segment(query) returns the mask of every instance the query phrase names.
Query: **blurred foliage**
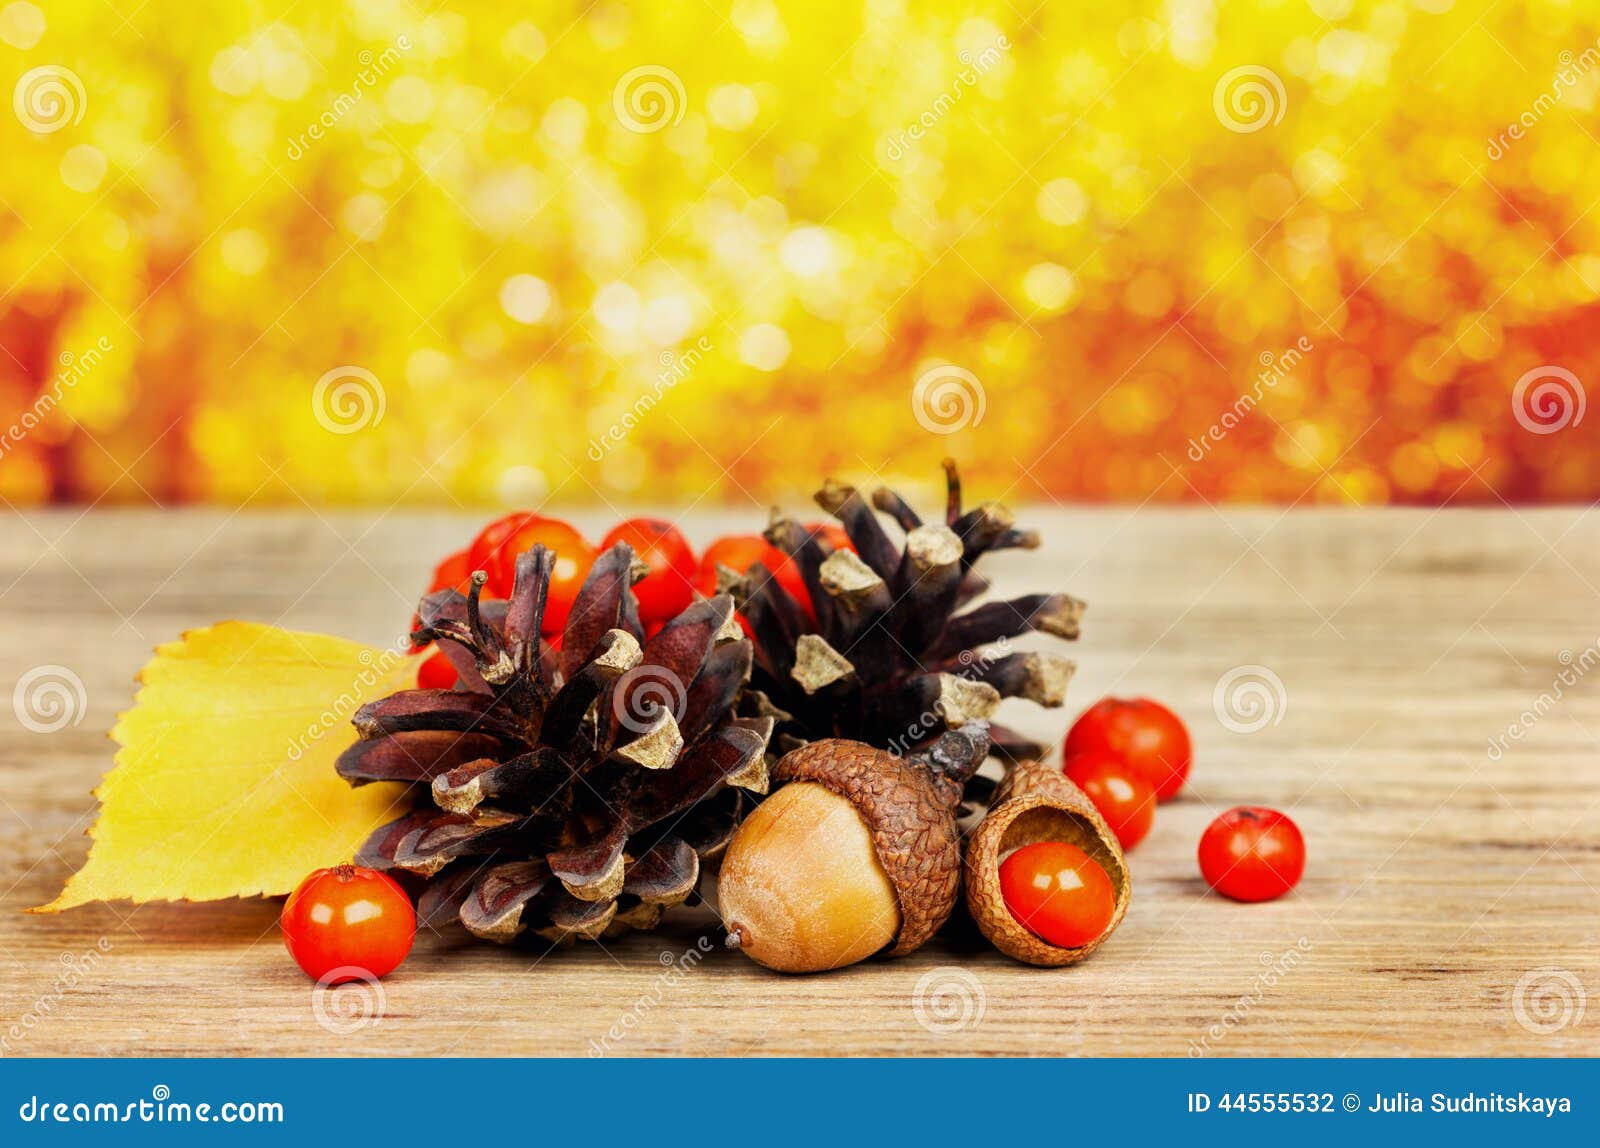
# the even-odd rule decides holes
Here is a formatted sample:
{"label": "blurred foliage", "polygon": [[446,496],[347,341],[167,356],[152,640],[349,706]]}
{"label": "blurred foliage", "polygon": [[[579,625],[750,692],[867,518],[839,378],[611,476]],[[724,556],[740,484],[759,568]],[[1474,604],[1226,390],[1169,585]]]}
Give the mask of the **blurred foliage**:
{"label": "blurred foliage", "polygon": [[[13,503],[97,500],[387,504],[791,499],[827,472],[934,483],[938,457],[955,454],[979,489],[1007,497],[1393,502],[1600,497],[1594,419],[1535,434],[1513,415],[1512,389],[1526,371],[1553,364],[1593,381],[1600,274],[1597,14],[1582,3],[1310,0],[1020,5],[943,0],[548,4],[304,0],[292,5],[149,3],[0,0],[0,72],[16,89],[0,135],[0,422],[14,425],[0,460],[0,494]],[[983,397],[955,434],[931,433],[913,401],[916,379],[948,363]],[[1217,85],[1232,68],[1271,72],[1266,122],[1230,131]],[[1193,446],[1243,394],[1261,394],[1216,443]],[[1309,346],[1264,389],[1258,373]]]}

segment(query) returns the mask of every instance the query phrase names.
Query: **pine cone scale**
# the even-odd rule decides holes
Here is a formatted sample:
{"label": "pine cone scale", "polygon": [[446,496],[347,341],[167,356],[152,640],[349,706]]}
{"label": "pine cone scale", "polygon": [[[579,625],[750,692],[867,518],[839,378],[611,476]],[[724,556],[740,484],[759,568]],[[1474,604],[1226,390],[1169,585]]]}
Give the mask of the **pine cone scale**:
{"label": "pine cone scale", "polygon": [[484,734],[461,734],[449,731],[422,730],[391,735],[380,740],[359,741],[341,754],[336,763],[336,771],[354,786],[377,781],[431,782],[435,776],[497,751],[503,744],[500,739]]}

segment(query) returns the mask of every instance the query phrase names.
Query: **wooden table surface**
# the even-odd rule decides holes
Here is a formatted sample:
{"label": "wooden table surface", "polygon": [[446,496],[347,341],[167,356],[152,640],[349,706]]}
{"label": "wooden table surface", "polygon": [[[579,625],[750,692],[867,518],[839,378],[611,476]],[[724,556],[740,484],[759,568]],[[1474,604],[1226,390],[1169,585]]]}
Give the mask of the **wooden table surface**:
{"label": "wooden table surface", "polygon": [[[862,1054],[1317,1055],[1600,1054],[1600,951],[1600,688],[1584,679],[1600,639],[1600,517],[1576,510],[1384,511],[1144,509],[1034,511],[1047,546],[992,562],[1001,590],[1067,588],[1090,602],[1067,710],[1019,712],[1022,727],[1055,741],[1077,711],[1105,693],[1152,695],[1174,706],[1191,725],[1198,753],[1191,785],[1131,857],[1135,893],[1125,925],[1088,963],[1067,970],[1032,970],[952,935],[907,958],[799,980],[768,973],[716,945],[680,976],[666,966],[716,932],[703,922],[538,958],[430,934],[383,987],[381,1016],[352,1024],[355,1000],[320,1001],[280,947],[276,901],[90,906],[49,918],[20,912],[51,898],[86,852],[92,788],[112,755],[105,736],[151,646],[197,624],[233,617],[389,641],[432,561],[471,534],[472,519],[444,514],[51,512],[9,517],[0,538],[0,680],[7,688],[38,664],[67,665],[84,681],[89,705],[81,723],[47,734],[0,722],[0,1033],[6,1054]],[[1309,840],[1308,873],[1296,893],[1276,903],[1242,907],[1209,894],[1195,871],[1195,841],[1214,812],[1245,801],[1289,810]],[[1241,666],[1269,670],[1284,686],[1275,721],[1252,733],[1226,727],[1213,709],[1217,682]],[[708,514],[684,522],[698,543],[752,520]],[[1523,736],[1496,760],[1489,743],[1515,725]],[[1561,697],[1531,713],[1566,670]],[[575,516],[598,536],[603,519]]]}

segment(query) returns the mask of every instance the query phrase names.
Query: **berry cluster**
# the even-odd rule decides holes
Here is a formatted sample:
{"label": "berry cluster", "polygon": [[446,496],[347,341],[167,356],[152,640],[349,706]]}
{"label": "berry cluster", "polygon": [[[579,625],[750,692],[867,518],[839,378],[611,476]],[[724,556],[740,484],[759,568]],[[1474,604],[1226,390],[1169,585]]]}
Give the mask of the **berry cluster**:
{"label": "berry cluster", "polygon": [[[482,600],[505,599],[512,590],[516,556],[541,543],[557,555],[541,627],[545,637],[558,642],[575,599],[598,555],[620,542],[626,542],[650,572],[632,587],[648,637],[690,605],[696,594],[709,598],[718,592],[719,570],[741,576],[760,563],[805,611],[811,612],[810,596],[795,561],[759,535],[728,535],[713,541],[698,558],[680,529],[666,520],[648,517],[630,518],[615,525],[596,547],[567,521],[521,510],[491,520],[467,546],[440,561],[426,592],[452,590],[467,595],[474,571],[483,570],[488,577],[481,591]],[[412,653],[432,653],[418,673],[420,687],[446,689],[456,684],[456,669],[443,653],[426,644],[415,647]],[[835,523],[809,523],[805,528],[834,549],[853,549],[843,529]],[[421,627],[421,619],[414,619],[413,631]]]}
{"label": "berry cluster", "polygon": [[[1192,763],[1192,745],[1186,726],[1172,710],[1153,700],[1104,698],[1082,714],[1065,736],[1063,772],[1093,803],[1125,851],[1130,851],[1150,832],[1158,803],[1175,798],[1187,779]],[[1054,945],[1070,949],[1104,933],[1112,917],[1116,901],[1109,879],[1087,854],[1071,844],[1051,842],[1028,845],[1011,854],[1000,867],[1000,886],[1007,908],[1026,928]],[[1203,877],[1214,890],[1236,901],[1265,901],[1284,895],[1297,884],[1304,870],[1305,846],[1298,827],[1285,814],[1262,807],[1246,806],[1225,811],[1208,826],[1199,843],[1198,860]]]}

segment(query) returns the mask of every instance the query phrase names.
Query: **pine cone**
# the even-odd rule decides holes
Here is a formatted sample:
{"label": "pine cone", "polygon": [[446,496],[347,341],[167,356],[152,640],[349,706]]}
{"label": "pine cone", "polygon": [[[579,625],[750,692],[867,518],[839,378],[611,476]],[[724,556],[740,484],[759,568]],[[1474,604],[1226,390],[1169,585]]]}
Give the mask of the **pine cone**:
{"label": "pine cone", "polygon": [[506,943],[529,929],[548,939],[591,938],[656,924],[665,908],[694,895],[702,862],[720,854],[740,820],[743,790],[765,793],[772,718],[736,718],[733,703],[752,671],[752,646],[732,618],[733,602],[725,595],[698,601],[645,641],[631,585],[641,571],[626,543],[601,554],[574,603],[558,647],[538,637],[555,555],[541,545],[517,557],[512,597],[502,602],[480,602],[481,571],[467,597],[449,589],[423,599],[416,641],[435,641],[460,673],[455,690],[408,689],[361,707],[353,719],[362,739],[341,756],[337,770],[353,784],[397,780],[416,786],[416,809],[374,833],[357,856],[361,865],[408,870],[429,877],[418,905],[419,919],[435,926],[456,918],[477,936]]}
{"label": "pine cone", "polygon": [[[821,737],[847,737],[903,756],[930,744],[944,732],[987,721],[1003,697],[1022,697],[1047,707],[1061,706],[1074,664],[1052,653],[1008,652],[1007,640],[1033,630],[1068,639],[1077,638],[1083,603],[1061,593],[1035,594],[960,611],[989,588],[973,566],[988,551],[1038,546],[1037,533],[1017,529],[1010,511],[989,502],[964,512],[957,467],[947,459],[948,500],[943,524],[926,524],[897,493],[879,488],[869,505],[856,489],[829,480],[816,495],[817,503],[841,521],[855,551],[833,548],[817,533],[786,517],[775,518],[765,537],[794,561],[809,591],[816,624],[763,566],[755,565],[742,578],[725,575],[723,584],[733,595],[755,641],[755,668],[742,711],[778,720],[780,753]],[[1044,748],[1001,726],[989,725],[992,750],[1015,761],[1038,756]],[[892,517],[906,534],[902,547],[892,542],[874,508]]]}

